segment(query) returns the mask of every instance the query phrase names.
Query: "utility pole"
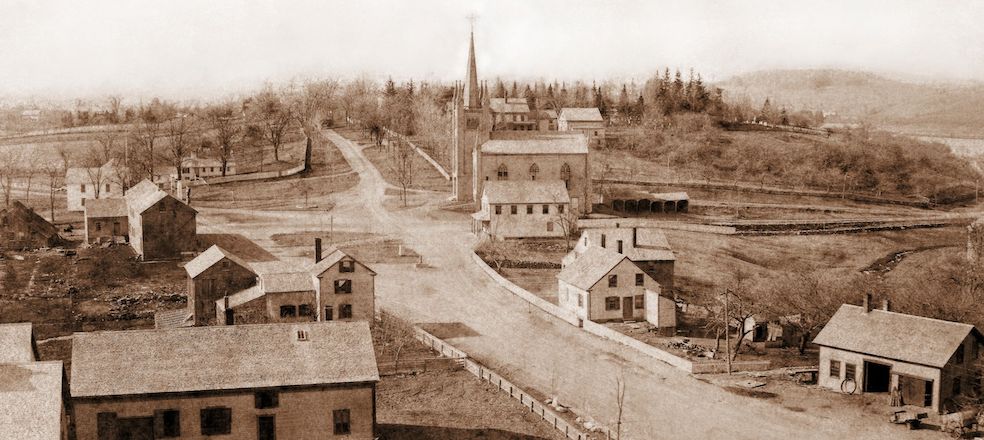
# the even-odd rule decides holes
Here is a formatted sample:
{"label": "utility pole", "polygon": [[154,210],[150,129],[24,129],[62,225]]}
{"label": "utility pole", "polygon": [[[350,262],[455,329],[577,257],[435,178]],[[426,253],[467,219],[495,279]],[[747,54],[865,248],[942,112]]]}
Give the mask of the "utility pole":
{"label": "utility pole", "polygon": [[729,307],[729,292],[726,290],[724,294],[725,296],[724,330],[725,331],[726,347],[726,354],[727,372],[730,376],[732,373],[732,362],[730,338],[729,317],[730,312]]}

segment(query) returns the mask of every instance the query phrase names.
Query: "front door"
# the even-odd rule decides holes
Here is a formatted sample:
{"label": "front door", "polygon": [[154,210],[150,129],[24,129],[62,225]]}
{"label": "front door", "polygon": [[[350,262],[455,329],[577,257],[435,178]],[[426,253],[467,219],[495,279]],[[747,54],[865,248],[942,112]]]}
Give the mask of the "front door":
{"label": "front door", "polygon": [[260,416],[258,419],[258,440],[275,440],[275,416]]}
{"label": "front door", "polygon": [[891,366],[873,362],[866,361],[863,363],[864,371],[864,376],[863,391],[869,393],[874,393],[889,392]]}
{"label": "front door", "polygon": [[631,320],[633,316],[633,297],[623,297],[623,308],[622,306],[623,313],[623,319],[627,320]]}

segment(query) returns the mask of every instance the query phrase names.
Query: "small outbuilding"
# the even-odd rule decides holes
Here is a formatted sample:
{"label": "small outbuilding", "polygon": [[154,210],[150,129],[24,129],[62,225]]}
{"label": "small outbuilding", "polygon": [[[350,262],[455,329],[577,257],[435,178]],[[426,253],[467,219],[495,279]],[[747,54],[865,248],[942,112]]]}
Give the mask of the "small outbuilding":
{"label": "small outbuilding", "polygon": [[96,244],[106,241],[115,242],[128,239],[128,214],[126,200],[121,198],[105,198],[101,199],[87,199],[87,204],[83,207],[85,220],[85,242],[89,244]]}
{"label": "small outbuilding", "polygon": [[984,340],[980,331],[972,325],[893,312],[888,310],[887,303],[880,309],[872,309],[869,295],[862,306],[843,304],[812,342],[820,346],[819,386],[848,393],[882,393],[897,392],[904,405],[923,407],[936,412],[943,412],[952,408],[951,403],[960,397],[977,395],[980,391],[976,365]]}
{"label": "small outbuilding", "polygon": [[14,200],[8,207],[0,210],[0,249],[8,249],[21,250],[55,246],[59,244],[61,240],[57,230],[52,224],[19,201]]}

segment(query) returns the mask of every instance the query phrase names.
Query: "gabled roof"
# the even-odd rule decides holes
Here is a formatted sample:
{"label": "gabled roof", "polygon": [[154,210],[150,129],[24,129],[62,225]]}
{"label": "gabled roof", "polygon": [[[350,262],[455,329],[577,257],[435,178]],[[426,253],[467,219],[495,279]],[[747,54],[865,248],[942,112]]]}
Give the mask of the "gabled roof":
{"label": "gabled roof", "polygon": [[5,439],[32,440],[57,440],[62,438],[63,390],[63,366],[61,361],[0,364],[0,431]]}
{"label": "gabled roof", "polygon": [[864,307],[847,304],[843,304],[816,337],[813,342],[818,345],[939,368],[945,365],[965,338],[972,332],[980,337],[980,333],[973,325],[904,314],[876,309],[866,313]]}
{"label": "gabled roof", "polygon": [[581,121],[600,122],[604,120],[598,108],[593,107],[591,108],[562,108],[559,117],[568,121]]}
{"label": "gabled roof", "polygon": [[161,200],[165,198],[171,198],[178,202],[182,206],[194,211],[193,208],[170,195],[166,192],[158,188],[156,184],[145,179],[128,190],[124,197],[126,199],[129,209],[138,214],[140,214],[156,204]]}
{"label": "gabled roof", "polygon": [[579,288],[586,290],[590,289],[620,263],[628,257],[610,250],[598,247],[590,247],[579,257],[561,271],[557,276],[557,278]]}
{"label": "gabled roof", "polygon": [[113,159],[98,167],[71,167],[66,170],[65,184],[90,184],[97,175],[100,179],[108,179],[116,170],[116,161]]}
{"label": "gabled roof", "polygon": [[545,203],[570,203],[570,196],[563,181],[555,180],[532,181],[528,180],[517,181],[489,181],[484,183],[483,198],[487,198],[489,204]]}
{"label": "gabled roof", "polygon": [[224,249],[216,245],[212,246],[185,264],[184,268],[190,278],[195,278],[203,272],[225,258],[255,274],[256,273],[249,263]]}
{"label": "gabled roof", "polygon": [[126,200],[122,198],[101,198],[97,199],[86,199],[84,208],[85,218],[126,217],[128,214]]}
{"label": "gabled roof", "polygon": [[28,207],[18,200],[14,200],[9,207],[0,209],[0,215],[11,216],[15,216],[31,229],[47,239],[58,235],[58,229],[44,218],[39,215],[32,209]]}
{"label": "gabled roof", "polygon": [[306,292],[315,290],[314,280],[311,274],[305,270],[301,272],[277,273],[260,274],[260,285],[264,293]]}
{"label": "gabled roof", "polygon": [[[229,307],[234,308],[247,303],[253,300],[263,297],[264,293],[263,289],[259,285],[255,285],[228,296],[229,300]],[[225,299],[220,297],[216,302],[217,307],[223,308]]]}
{"label": "gabled roof", "polygon": [[529,113],[530,109],[525,99],[503,98],[492,98],[490,102],[490,110],[495,113]]}
{"label": "gabled roof", "polygon": [[146,196],[147,195],[159,191],[159,187],[148,179],[142,179],[140,182],[126,190],[124,198],[129,201],[136,200]]}
{"label": "gabled roof", "polygon": [[28,322],[16,323],[0,324],[0,364],[5,363],[17,363],[32,362],[36,360],[34,350],[32,325],[29,321]]}
{"label": "gabled roof", "polygon": [[589,150],[587,137],[580,133],[565,135],[536,135],[524,137],[491,139],[483,143],[480,152],[490,154],[587,154]]}
{"label": "gabled roof", "polygon": [[633,228],[590,228],[583,229],[573,251],[578,254],[583,253],[588,247],[601,247],[601,236],[605,234],[605,244],[607,249],[617,251],[617,243],[620,239],[623,244],[621,252],[634,262],[647,261],[674,261],[675,257],[665,236],[658,228],[635,228],[635,246],[632,245],[633,239]]}
{"label": "gabled roof", "polygon": [[[177,329],[85,332],[74,334],[71,367],[71,394],[72,398],[87,397],[141,395],[148,394],[350,383],[376,382],[379,378],[368,322],[337,322],[321,323],[309,322],[292,324],[270,324],[194,327]],[[298,341],[298,330],[306,331],[307,341]]]}
{"label": "gabled roof", "polygon": [[366,268],[371,274],[375,275],[376,273],[370,268],[339,249],[334,247],[328,249],[327,255],[320,261],[309,266],[307,270],[311,275],[319,276],[342,260],[342,259],[347,257],[361,266]]}

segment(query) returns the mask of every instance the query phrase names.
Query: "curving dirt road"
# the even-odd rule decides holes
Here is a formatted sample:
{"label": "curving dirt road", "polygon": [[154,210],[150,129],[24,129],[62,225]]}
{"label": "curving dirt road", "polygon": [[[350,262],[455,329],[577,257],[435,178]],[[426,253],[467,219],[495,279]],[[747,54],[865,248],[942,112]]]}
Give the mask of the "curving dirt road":
{"label": "curving dirt road", "polygon": [[[861,415],[865,408],[838,418],[792,410],[767,401],[737,396],[616,343],[587,334],[532,307],[493,282],[471,261],[470,254],[475,238],[469,233],[468,216],[435,209],[448,195],[416,192],[408,209],[398,206],[395,196],[384,195],[388,184],[362,154],[358,146],[330,130],[324,134],[334,142],[361,178],[357,186],[332,198],[337,203],[332,213],[336,230],[371,232],[399,238],[420,254],[429,268],[418,269],[411,265],[375,265],[377,305],[417,323],[460,323],[470,330],[447,340],[523,386],[531,387],[549,395],[555,395],[580,414],[611,425],[617,409],[614,396],[616,375],[624,374],[626,385],[623,431],[625,439],[738,439],[863,438],[867,439],[938,438],[939,433],[911,432],[887,423],[887,416]],[[296,258],[297,249],[274,247],[269,238],[271,234],[318,229],[324,224],[324,212],[254,212],[238,210],[203,209],[199,217],[208,232],[241,232],[285,259]]]}

